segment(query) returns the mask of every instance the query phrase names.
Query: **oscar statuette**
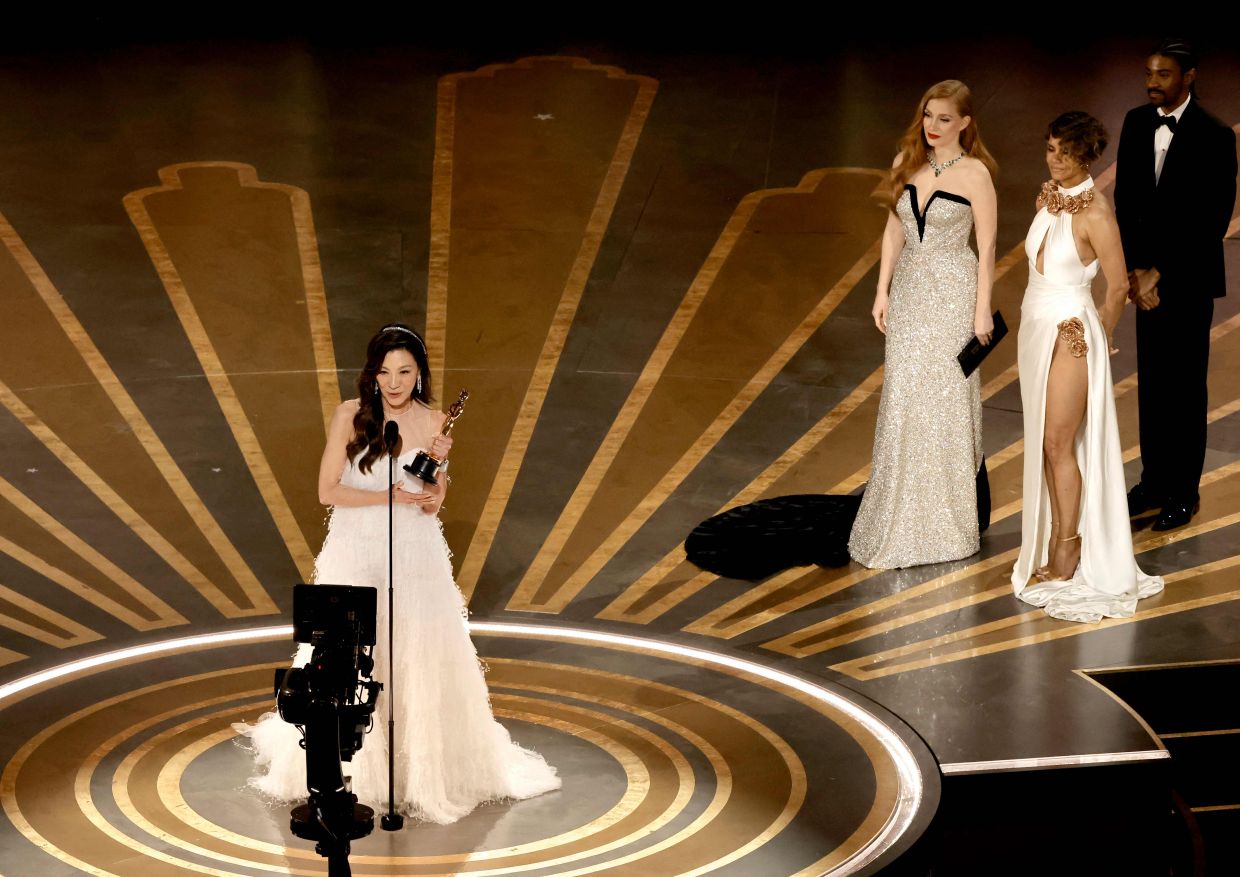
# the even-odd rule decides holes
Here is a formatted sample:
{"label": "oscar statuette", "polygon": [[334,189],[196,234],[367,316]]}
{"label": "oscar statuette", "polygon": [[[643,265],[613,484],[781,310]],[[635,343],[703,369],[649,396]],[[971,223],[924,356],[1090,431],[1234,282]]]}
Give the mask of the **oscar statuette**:
{"label": "oscar statuette", "polygon": [[[419,451],[415,456],[413,462],[402,467],[410,474],[428,484],[438,484],[437,476],[440,468],[445,461],[426,451]],[[462,389],[459,394],[458,399],[449,406],[447,417],[441,431],[441,435],[449,435],[456,421],[462,414],[465,401],[469,398],[468,390]]]}

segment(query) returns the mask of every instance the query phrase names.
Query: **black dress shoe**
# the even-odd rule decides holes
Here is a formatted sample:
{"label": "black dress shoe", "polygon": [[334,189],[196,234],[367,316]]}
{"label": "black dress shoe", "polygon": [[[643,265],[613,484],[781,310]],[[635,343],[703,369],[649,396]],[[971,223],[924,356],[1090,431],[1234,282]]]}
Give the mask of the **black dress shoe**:
{"label": "black dress shoe", "polygon": [[1159,508],[1165,505],[1165,499],[1154,495],[1144,484],[1139,482],[1127,493],[1127,501],[1130,517],[1138,515],[1151,509]]}
{"label": "black dress shoe", "polygon": [[1165,531],[1181,527],[1189,523],[1191,519],[1199,510],[1200,505],[1199,501],[1192,504],[1170,505],[1164,507],[1150,529],[1157,531]]}

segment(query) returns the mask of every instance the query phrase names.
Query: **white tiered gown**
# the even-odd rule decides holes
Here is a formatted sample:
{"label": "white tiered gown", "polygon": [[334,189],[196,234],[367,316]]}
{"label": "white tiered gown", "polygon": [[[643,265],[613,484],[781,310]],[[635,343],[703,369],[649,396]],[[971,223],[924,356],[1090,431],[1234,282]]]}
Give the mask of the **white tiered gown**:
{"label": "white tiered gown", "polygon": [[[485,801],[532,797],[560,787],[560,779],[542,757],[513,743],[506,729],[493,719],[482,669],[468,631],[464,601],[452,578],[449,552],[438,518],[412,505],[397,505],[394,510],[395,653],[394,712],[396,739],[395,801],[399,810],[418,819],[444,824],[456,821]],[[315,583],[374,587],[378,592],[378,642],[375,649],[375,678],[387,684],[387,506],[334,507],[325,542],[316,562]],[[252,726],[235,726],[249,738],[263,773],[250,782],[268,796],[287,801],[307,798],[305,756],[297,729],[269,711]],[[387,810],[387,700],[392,684],[379,695],[373,726],[362,748],[344,768],[360,801]],[[389,461],[384,455],[364,474],[350,461],[341,478],[342,485],[363,490],[386,491]],[[398,456],[396,471],[412,460],[416,447]],[[299,647],[294,665],[308,662],[309,646]],[[405,489],[420,491],[420,482],[405,474]]]}
{"label": "white tiered gown", "polygon": [[[1029,282],[1022,305],[1018,344],[1018,364],[1024,420],[1024,450],[1022,543],[1011,578],[1017,598],[1046,609],[1051,617],[1078,622],[1097,622],[1103,617],[1133,616],[1138,600],[1161,592],[1164,580],[1144,574],[1135,561],[1126,498],[1122,455],[1116,415],[1107,339],[1092,297],[1091,283],[1099,268],[1098,260],[1082,265],[1073,236],[1072,215],[1065,210],[1054,216],[1042,207],[1033,220],[1025,245],[1029,263]],[[1061,322],[1076,319],[1083,325],[1088,375],[1088,397],[1084,420],[1075,440],[1075,457],[1083,478],[1079,530],[1083,539],[1080,563],[1072,579],[1058,582],[1031,581],[1034,569],[1047,563],[1047,549],[1051,532],[1049,491],[1044,472],[1043,441],[1047,377]],[[1076,196],[1094,184],[1091,177],[1063,193]],[[1042,274],[1037,271],[1037,257],[1044,244]]]}

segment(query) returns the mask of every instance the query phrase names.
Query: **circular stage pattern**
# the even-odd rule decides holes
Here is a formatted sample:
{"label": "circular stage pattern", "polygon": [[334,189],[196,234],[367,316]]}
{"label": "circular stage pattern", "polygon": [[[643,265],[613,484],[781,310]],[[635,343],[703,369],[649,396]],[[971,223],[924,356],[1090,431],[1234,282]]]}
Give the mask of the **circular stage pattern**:
{"label": "circular stage pattern", "polygon": [[[351,860],[355,875],[524,874],[868,874],[905,852],[928,823],[938,800],[937,772],[925,747],[898,720],[853,694],[738,658],[657,641],[548,627],[483,622],[472,627],[486,664],[494,711],[518,741],[543,753],[562,773],[564,789],[529,801],[488,804],[451,827],[409,823],[401,833],[376,833],[354,844]],[[8,759],[2,776],[6,836],[15,829],[28,843],[5,837],[0,870],[25,874],[47,854],[83,873],[155,876],[193,873],[214,875],[325,874],[327,864],[288,831],[288,806],[263,800],[244,786],[254,764],[231,726],[270,708],[272,670],[285,664],[288,642],[270,641],[218,648],[173,649],[58,680],[1,705],[19,748]],[[62,716],[44,727],[39,714]]]}

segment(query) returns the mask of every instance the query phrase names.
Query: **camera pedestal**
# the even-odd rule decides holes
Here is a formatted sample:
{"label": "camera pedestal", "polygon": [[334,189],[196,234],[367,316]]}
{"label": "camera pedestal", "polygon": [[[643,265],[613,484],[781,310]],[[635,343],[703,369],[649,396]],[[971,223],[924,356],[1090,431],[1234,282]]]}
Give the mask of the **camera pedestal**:
{"label": "camera pedestal", "polygon": [[348,859],[352,841],[367,837],[373,831],[374,813],[371,808],[357,803],[355,796],[344,790],[312,797],[310,802],[293,808],[289,827],[295,836],[315,842],[315,852],[327,860],[329,877],[350,877],[351,871]]}

